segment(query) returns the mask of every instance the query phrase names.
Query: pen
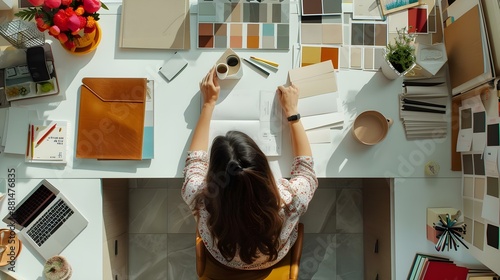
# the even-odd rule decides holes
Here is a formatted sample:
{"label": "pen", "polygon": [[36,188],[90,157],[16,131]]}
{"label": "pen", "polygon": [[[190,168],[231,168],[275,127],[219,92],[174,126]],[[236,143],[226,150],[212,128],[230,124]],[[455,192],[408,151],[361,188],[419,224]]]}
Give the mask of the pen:
{"label": "pen", "polygon": [[277,67],[279,66],[279,64],[275,62],[274,62],[264,59],[253,56],[250,56],[250,60],[251,59],[263,62],[272,66]]}
{"label": "pen", "polygon": [[247,58],[243,58],[243,60],[251,65],[256,69],[266,76],[266,77],[269,76],[270,73],[255,63],[246,59]]}
{"label": "pen", "polygon": [[43,140],[45,140],[48,135],[55,129],[56,125],[56,122],[37,142],[36,145],[37,146],[43,142]]}
{"label": "pen", "polygon": [[499,101],[498,105],[499,117],[500,115],[500,80],[497,81],[497,85],[496,87],[497,91],[498,103]]}

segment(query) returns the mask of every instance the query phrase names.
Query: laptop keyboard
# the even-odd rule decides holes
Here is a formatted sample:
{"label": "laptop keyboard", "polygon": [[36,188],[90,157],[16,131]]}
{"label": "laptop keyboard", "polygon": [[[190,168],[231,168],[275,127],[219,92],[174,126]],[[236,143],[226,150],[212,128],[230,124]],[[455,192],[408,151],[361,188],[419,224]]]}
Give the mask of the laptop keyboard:
{"label": "laptop keyboard", "polygon": [[40,247],[64,222],[70,218],[73,213],[74,213],[62,199],[59,199],[33,226],[26,232],[34,241]]}

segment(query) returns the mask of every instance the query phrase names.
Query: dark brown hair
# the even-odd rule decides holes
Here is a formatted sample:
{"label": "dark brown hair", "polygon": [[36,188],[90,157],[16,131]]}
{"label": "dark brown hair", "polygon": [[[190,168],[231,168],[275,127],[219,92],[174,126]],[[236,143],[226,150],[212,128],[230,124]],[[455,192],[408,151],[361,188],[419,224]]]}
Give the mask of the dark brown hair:
{"label": "dark brown hair", "polygon": [[221,254],[230,262],[238,251],[240,259],[249,265],[256,259],[258,251],[268,256],[270,260],[276,260],[278,251],[279,239],[283,222],[279,214],[281,201],[278,189],[265,154],[249,136],[241,132],[231,131],[224,136],[219,136],[214,139],[211,149],[208,171],[206,179],[207,187],[204,192],[200,193],[195,200],[195,209],[198,210],[203,205],[210,214],[208,226]]}

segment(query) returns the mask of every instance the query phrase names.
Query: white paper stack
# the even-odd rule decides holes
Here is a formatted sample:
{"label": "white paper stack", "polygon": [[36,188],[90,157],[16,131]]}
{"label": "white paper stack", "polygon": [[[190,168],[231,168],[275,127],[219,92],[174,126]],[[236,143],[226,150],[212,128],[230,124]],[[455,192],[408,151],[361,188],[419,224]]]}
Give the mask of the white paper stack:
{"label": "white paper stack", "polygon": [[311,143],[327,143],[332,142],[333,138],[331,133],[331,129],[342,129],[344,122],[344,114],[339,99],[339,94],[337,88],[337,83],[336,74],[332,63],[329,59],[328,61],[290,70],[289,75],[290,81],[299,88],[299,100],[298,109],[301,115],[301,120]]}

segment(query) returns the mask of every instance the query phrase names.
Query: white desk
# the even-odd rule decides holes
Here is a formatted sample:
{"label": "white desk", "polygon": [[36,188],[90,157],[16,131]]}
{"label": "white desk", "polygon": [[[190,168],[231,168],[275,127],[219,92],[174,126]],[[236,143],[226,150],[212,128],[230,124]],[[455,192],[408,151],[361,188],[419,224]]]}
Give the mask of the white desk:
{"label": "white desk", "polygon": [[[119,49],[117,42],[120,21],[119,4],[108,4],[110,11],[103,11],[100,22],[103,32],[101,43],[94,53],[83,56],[70,55],[56,42],[51,43],[62,94],[56,97],[27,101],[17,104],[37,109],[40,118],[67,120],[73,126],[69,141],[70,152],[67,165],[25,164],[22,156],[0,154],[0,178],[6,178],[8,167],[15,167],[17,178],[59,178],[54,181],[91,221],[88,228],[63,252],[68,256],[78,274],[97,273],[80,279],[100,279],[102,264],[102,219],[100,201],[99,180],[81,178],[130,178],[181,177],[188,144],[199,113],[200,101],[198,83],[225,50],[200,50],[196,48],[196,15],[191,13],[191,49],[180,53],[189,61],[188,67],[169,84],[158,73],[159,67],[172,55],[174,51]],[[446,139],[407,141],[398,114],[397,96],[401,89],[401,80],[389,81],[380,72],[352,71],[337,71],[338,88],[345,103],[345,127],[343,131],[334,131],[335,141],[329,144],[315,144],[312,148],[316,163],[316,171],[319,177],[416,177],[411,187],[447,185],[450,181],[441,179],[429,181],[424,177],[423,167],[428,160],[437,161],[441,167],[439,178],[460,177],[460,173],[450,171],[450,131]],[[155,157],[152,161],[101,161],[75,159],[74,151],[79,88],[83,77],[145,77],[155,80]],[[286,82],[288,69],[292,68],[292,51],[264,51],[236,50],[240,56],[245,57],[255,54],[261,57],[272,59],[280,64],[279,71],[270,75],[267,79],[245,65],[243,78],[236,81],[225,81],[221,83],[223,93],[238,88],[254,89],[256,93],[262,89],[274,90],[277,86]],[[363,146],[352,139],[350,129],[354,118],[358,113],[369,109],[378,110],[395,121],[385,140],[373,147]],[[291,155],[287,126],[285,126],[282,156],[270,159],[275,170],[280,170],[285,177],[289,174]],[[30,275],[40,275],[42,262],[32,255],[28,247],[19,260],[19,268],[33,264],[36,270],[22,270]],[[395,249],[407,242],[399,229],[402,219],[397,215],[393,223],[396,233]],[[297,41],[298,14],[291,14],[291,45]],[[22,190],[22,183],[33,187],[38,180],[32,179],[19,184]],[[411,247],[406,257],[405,266],[415,253]],[[432,197],[432,188],[422,189],[425,197]],[[398,276],[404,275],[405,267],[395,272],[393,266],[393,273]],[[460,200],[455,199],[453,203],[460,207]],[[83,262],[71,261],[76,258],[87,260]],[[402,195],[398,190],[400,183],[395,186],[397,194]],[[395,207],[401,207],[400,203],[396,201]],[[426,240],[419,233],[419,240]],[[76,180],[64,180],[60,178],[71,178]]]}
{"label": "white desk", "polygon": [[[56,42],[51,42],[61,91],[58,96],[41,98],[19,102],[14,106],[26,106],[37,109],[39,118],[68,120],[72,127],[69,142],[69,155],[67,165],[25,164],[22,156],[5,154],[0,155],[1,166],[17,168],[19,178],[99,178],[122,177],[181,177],[188,144],[199,114],[200,100],[198,83],[225,50],[201,50],[196,48],[196,14],[191,14],[191,49],[180,53],[189,61],[188,67],[170,83],[160,76],[158,69],[175,51],[163,50],[119,49],[118,43],[121,4],[111,3],[108,11],[103,11],[100,22],[103,32],[102,41],[95,52],[84,56],[75,56],[68,53]],[[401,80],[389,81],[381,73],[356,70],[347,71],[342,70],[337,72],[339,92],[345,103],[345,123],[343,131],[334,131],[335,139],[333,143],[312,145],[317,174],[321,177],[424,177],[423,165],[429,160],[436,160],[441,166],[440,177],[459,176],[450,170],[450,138],[418,141],[406,141],[402,124],[399,120],[397,96],[401,89]],[[74,158],[74,151],[79,89],[82,78],[91,76],[104,77],[146,77],[155,81],[155,157],[152,161],[100,161]],[[221,83],[223,94],[235,89],[255,89],[256,95],[260,89],[274,90],[278,85],[286,83],[288,70],[292,68],[292,58],[294,51],[266,51],[236,50],[243,58],[254,54],[280,63],[279,71],[265,78],[247,65],[243,65],[244,75],[240,80],[226,80]],[[372,147],[361,145],[352,139],[350,129],[354,116],[367,109],[378,110],[390,118],[394,119],[394,123],[384,141]],[[287,128],[285,124],[283,134],[283,156],[271,159],[274,170],[279,169],[284,176],[289,174],[291,155]],[[292,13],[290,21],[291,25],[290,46],[294,45],[298,37],[298,14]],[[7,168],[0,168],[0,178],[5,178]]]}

